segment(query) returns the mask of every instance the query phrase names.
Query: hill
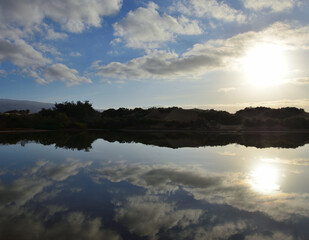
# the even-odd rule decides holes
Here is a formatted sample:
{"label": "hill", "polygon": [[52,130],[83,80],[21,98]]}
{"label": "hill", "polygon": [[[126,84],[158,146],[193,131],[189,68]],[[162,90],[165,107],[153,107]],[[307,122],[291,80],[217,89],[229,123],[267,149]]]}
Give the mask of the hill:
{"label": "hill", "polygon": [[30,114],[26,111],[10,112],[4,114],[0,114],[0,129],[32,128],[39,129],[101,129],[126,130],[177,131],[182,130],[216,132],[239,131],[302,131],[309,131],[309,114],[302,109],[291,107],[276,109],[262,107],[252,108],[246,108],[237,112],[234,114],[224,111],[193,109],[184,109],[176,107],[164,108],[154,108],[144,109],[140,108],[130,109],[123,108],[115,109],[110,109],[100,112],[92,108],[92,104],[87,101],[83,102],[77,101],[76,103],[72,102],[56,103],[52,109],[44,109],[35,114]]}
{"label": "hill", "polygon": [[50,103],[46,103],[33,101],[22,100],[2,99],[0,99],[0,113],[3,113],[8,111],[17,110],[30,110],[31,113],[35,113],[39,112],[42,108],[46,108],[46,109],[54,107],[54,104]]}

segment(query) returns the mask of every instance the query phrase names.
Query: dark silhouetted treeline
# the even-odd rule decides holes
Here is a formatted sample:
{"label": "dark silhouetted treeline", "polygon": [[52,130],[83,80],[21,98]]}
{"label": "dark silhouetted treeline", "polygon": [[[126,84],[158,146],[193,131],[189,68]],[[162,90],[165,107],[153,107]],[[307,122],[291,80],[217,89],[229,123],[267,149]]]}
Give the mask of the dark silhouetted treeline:
{"label": "dark silhouetted treeline", "polygon": [[72,102],[56,103],[54,108],[50,109],[43,109],[39,112],[35,114],[30,114],[28,110],[15,111],[15,110],[0,114],[0,129],[25,129],[29,128],[54,130],[59,129],[105,129],[158,130],[192,130],[215,131],[268,130],[281,130],[292,129],[296,130],[309,129],[309,114],[302,109],[291,107],[277,109],[273,109],[264,107],[248,108],[238,111],[234,115],[225,111],[190,109],[184,109],[176,107],[164,108],[154,108],[144,109],[140,108],[130,109],[123,108],[115,109],[109,109],[102,112],[96,111],[88,101],[83,102],[82,101]]}

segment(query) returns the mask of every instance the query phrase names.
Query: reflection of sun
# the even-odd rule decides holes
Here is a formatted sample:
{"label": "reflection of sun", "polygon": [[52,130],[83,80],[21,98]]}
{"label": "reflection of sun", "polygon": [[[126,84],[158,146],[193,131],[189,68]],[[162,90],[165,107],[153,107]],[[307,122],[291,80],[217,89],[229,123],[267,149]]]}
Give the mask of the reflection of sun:
{"label": "reflection of sun", "polygon": [[284,47],[280,45],[270,44],[259,44],[247,52],[246,56],[243,58],[242,63],[246,77],[254,86],[263,87],[271,85],[277,85],[283,83],[285,79],[287,72],[287,63],[286,58],[284,52]]}
{"label": "reflection of sun", "polygon": [[280,186],[278,185],[279,175],[278,170],[272,166],[268,165],[262,165],[255,169],[251,172],[249,182],[253,189],[258,192],[265,194],[269,194],[274,193],[279,190]]}

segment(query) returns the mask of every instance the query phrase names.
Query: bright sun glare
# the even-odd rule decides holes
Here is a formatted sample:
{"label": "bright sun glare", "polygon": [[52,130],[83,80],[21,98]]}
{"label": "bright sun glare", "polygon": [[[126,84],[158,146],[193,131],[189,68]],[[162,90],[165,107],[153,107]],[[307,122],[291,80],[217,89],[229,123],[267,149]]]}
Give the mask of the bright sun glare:
{"label": "bright sun glare", "polygon": [[262,165],[255,169],[251,172],[249,182],[252,187],[254,190],[263,194],[270,194],[274,193],[280,189],[280,185],[278,184],[279,178],[279,174],[277,169],[272,166],[268,165]]}
{"label": "bright sun glare", "polygon": [[259,44],[248,51],[246,55],[243,60],[243,68],[246,78],[255,86],[259,87],[263,87],[273,85],[278,85],[284,82],[287,72],[287,64],[286,57],[284,53],[284,47],[280,45],[270,44]]}

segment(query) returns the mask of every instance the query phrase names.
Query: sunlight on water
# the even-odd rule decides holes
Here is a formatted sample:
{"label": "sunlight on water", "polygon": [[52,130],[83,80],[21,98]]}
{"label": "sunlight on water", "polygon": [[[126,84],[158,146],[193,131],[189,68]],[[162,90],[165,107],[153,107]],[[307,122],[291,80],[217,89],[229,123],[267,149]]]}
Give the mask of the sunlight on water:
{"label": "sunlight on water", "polygon": [[249,182],[252,188],[256,191],[263,194],[273,194],[279,191],[280,189],[280,185],[278,184],[279,180],[279,170],[273,166],[272,165],[268,165],[262,164],[264,165],[259,165],[258,167],[251,171],[250,176]]}

